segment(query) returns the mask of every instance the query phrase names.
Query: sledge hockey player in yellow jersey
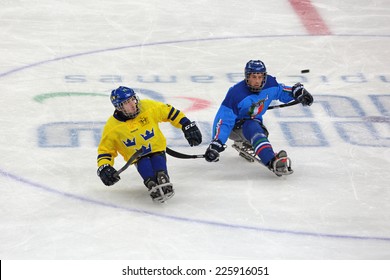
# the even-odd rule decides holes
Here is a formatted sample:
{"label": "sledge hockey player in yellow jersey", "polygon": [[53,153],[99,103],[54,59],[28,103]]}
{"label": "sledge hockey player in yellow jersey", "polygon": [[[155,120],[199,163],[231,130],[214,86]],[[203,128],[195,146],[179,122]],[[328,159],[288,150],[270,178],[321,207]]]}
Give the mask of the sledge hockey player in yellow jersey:
{"label": "sledge hockey player in yellow jersey", "polygon": [[183,112],[167,104],[152,100],[145,99],[141,101],[136,94],[133,89],[121,86],[111,92],[111,101],[115,108],[114,114],[106,122],[98,149],[98,155],[97,160],[98,168],[97,173],[105,185],[109,186],[114,184],[120,180],[119,176],[115,174],[117,170],[113,167],[115,158],[119,153],[127,162],[137,150],[142,150],[142,155],[135,163],[138,171],[144,181],[145,185],[148,189],[153,201],[164,202],[174,195],[174,190],[172,184],[169,179],[167,168],[165,151],[166,147],[166,139],[159,127],[159,122],[169,122],[177,128],[181,128],[190,146],[198,146],[202,141],[202,135],[196,124],[188,119]]}

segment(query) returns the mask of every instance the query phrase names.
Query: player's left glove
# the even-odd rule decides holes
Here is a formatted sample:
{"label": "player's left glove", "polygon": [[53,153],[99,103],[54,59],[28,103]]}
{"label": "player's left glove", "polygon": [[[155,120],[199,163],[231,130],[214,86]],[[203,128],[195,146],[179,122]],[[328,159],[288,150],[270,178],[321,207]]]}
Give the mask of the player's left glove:
{"label": "player's left glove", "polygon": [[213,140],[210,144],[205,153],[205,160],[209,162],[215,162],[219,161],[219,153],[225,150],[225,145],[219,140]]}
{"label": "player's left glove", "polygon": [[190,146],[195,146],[199,145],[202,141],[202,135],[195,122],[192,122],[185,125],[183,125],[182,129],[185,136]]}
{"label": "player's left glove", "polygon": [[105,165],[100,166],[97,171],[97,175],[101,178],[102,181],[105,185],[110,186],[114,184],[120,180],[120,178],[119,176],[115,176],[116,170],[115,168],[108,164],[103,164]]}
{"label": "player's left glove", "polygon": [[292,94],[295,100],[299,101],[303,106],[308,106],[312,105],[313,101],[313,97],[304,87],[301,83],[296,83],[292,88]]}

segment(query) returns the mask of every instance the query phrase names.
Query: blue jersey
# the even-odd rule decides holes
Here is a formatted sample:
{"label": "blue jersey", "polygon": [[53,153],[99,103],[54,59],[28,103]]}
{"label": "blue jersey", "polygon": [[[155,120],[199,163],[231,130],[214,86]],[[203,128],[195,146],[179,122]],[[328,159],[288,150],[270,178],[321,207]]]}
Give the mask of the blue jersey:
{"label": "blue jersey", "polygon": [[278,100],[284,103],[287,103],[294,100],[291,93],[291,88],[282,84],[279,84],[273,76],[267,75],[267,79],[263,89],[258,93],[251,92],[244,79],[230,88],[217,113],[213,125],[213,139],[218,139],[224,144],[225,144],[233,128],[237,122],[247,119],[258,119],[262,121],[262,118],[273,100]]}

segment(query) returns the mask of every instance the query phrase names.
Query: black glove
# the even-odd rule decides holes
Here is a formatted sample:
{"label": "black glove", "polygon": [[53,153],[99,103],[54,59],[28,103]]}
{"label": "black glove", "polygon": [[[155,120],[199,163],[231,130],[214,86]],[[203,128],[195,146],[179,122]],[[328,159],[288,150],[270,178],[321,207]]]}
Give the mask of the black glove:
{"label": "black glove", "polygon": [[195,146],[199,145],[202,141],[202,135],[195,122],[190,122],[192,123],[188,123],[182,127],[183,132],[190,146]]}
{"label": "black glove", "polygon": [[211,162],[215,162],[219,161],[219,153],[225,150],[225,147],[220,140],[213,140],[210,144],[205,153],[205,157],[206,161]]}
{"label": "black glove", "polygon": [[102,181],[105,185],[110,186],[114,184],[120,180],[120,178],[119,176],[115,176],[113,175],[117,172],[115,168],[108,164],[103,164],[105,165],[100,166],[97,171],[97,175],[101,178]]}
{"label": "black glove", "polygon": [[299,101],[303,106],[308,106],[312,105],[313,101],[313,97],[304,87],[301,83],[296,83],[292,88],[292,94],[295,100]]}

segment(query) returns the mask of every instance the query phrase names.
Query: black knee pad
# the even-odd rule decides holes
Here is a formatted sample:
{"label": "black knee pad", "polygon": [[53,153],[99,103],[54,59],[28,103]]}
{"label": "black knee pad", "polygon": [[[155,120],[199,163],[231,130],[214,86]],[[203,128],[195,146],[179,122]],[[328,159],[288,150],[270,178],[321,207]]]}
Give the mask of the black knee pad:
{"label": "black knee pad", "polygon": [[268,139],[269,133],[269,132],[265,125],[263,123],[259,123],[262,128],[263,129],[266,136]]}

